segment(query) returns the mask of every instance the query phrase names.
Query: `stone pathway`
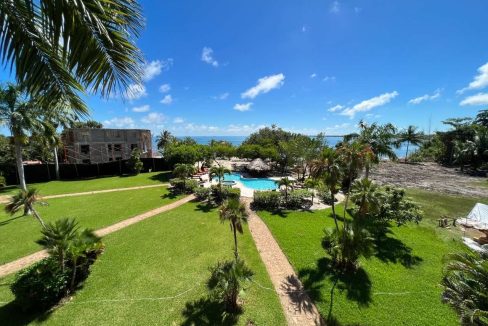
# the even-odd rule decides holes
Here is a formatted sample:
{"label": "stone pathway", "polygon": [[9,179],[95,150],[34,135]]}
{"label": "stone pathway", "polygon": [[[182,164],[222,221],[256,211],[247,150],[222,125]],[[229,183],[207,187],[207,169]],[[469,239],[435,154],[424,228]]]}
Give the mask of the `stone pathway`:
{"label": "stone pathway", "polygon": [[[106,193],[124,191],[143,189],[149,188],[162,187],[167,187],[168,185],[166,182],[161,184],[151,185],[122,188],[118,188],[102,190],[83,192],[54,195],[42,196],[43,199],[47,199],[67,197],[90,195],[102,193]],[[0,197],[0,204],[8,203],[11,197],[12,196],[4,195]]]}
{"label": "stone pathway", "polygon": [[325,324],[320,315],[317,309],[304,289],[290,263],[267,227],[258,215],[250,209],[251,198],[242,198],[243,204],[244,202],[249,216],[248,220],[249,228],[258,250],[281,302],[288,324],[294,326],[321,325]]}
{"label": "stone pathway", "polygon": [[[96,231],[94,232],[99,236],[103,236],[112,233],[136,223],[164,212],[174,209],[194,199],[194,195],[191,195],[174,202],[127,219]],[[12,273],[14,273],[48,256],[47,251],[43,250],[37,252],[0,266],[0,277],[3,277]]]}

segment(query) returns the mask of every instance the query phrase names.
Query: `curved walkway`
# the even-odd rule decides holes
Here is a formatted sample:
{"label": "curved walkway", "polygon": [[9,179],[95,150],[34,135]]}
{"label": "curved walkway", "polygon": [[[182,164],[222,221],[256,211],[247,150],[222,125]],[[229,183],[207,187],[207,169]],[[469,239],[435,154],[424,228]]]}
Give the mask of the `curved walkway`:
{"label": "curved walkway", "polygon": [[265,265],[274,287],[278,295],[285,313],[285,316],[289,325],[305,326],[310,325],[325,325],[317,309],[304,289],[295,272],[268,228],[258,215],[250,209],[251,198],[246,198],[242,197],[241,199],[245,204],[249,216],[248,221],[249,228],[262,260]]}
{"label": "curved walkway", "polygon": [[[81,196],[86,195],[90,195],[102,193],[106,193],[124,191],[143,189],[149,188],[162,187],[166,187],[168,186],[167,182],[162,184],[150,185],[143,186],[139,186],[123,188],[117,188],[101,190],[89,191],[86,192],[70,193],[54,195],[42,196],[43,199],[47,199],[67,197]],[[11,196],[5,195],[0,197],[0,204],[4,204],[9,202]]]}
{"label": "curved walkway", "polygon": [[[104,228],[96,230],[95,233],[99,236],[103,236],[112,233],[136,223],[164,212],[174,209],[194,199],[194,195],[190,195],[174,202],[124,220]],[[12,273],[14,273],[44,258],[48,256],[47,250],[42,250],[37,252],[0,266],[0,277],[3,277]]]}

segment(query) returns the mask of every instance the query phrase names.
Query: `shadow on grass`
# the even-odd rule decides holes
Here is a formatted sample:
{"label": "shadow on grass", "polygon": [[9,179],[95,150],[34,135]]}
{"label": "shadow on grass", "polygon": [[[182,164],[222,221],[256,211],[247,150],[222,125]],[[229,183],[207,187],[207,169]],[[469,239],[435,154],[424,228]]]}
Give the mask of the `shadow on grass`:
{"label": "shadow on grass", "polygon": [[182,314],[185,319],[182,324],[183,326],[200,325],[210,326],[211,325],[236,325],[242,312],[242,309],[233,314],[224,314],[221,303],[207,298],[202,298],[198,300],[186,303]]}
{"label": "shadow on grass", "polygon": [[1,307],[0,308],[0,324],[3,326],[22,326],[30,324],[33,322],[39,323],[45,321],[51,316],[52,310],[42,311],[38,311],[24,312],[19,305],[12,301]]}
{"label": "shadow on grass", "polygon": [[218,206],[212,203],[208,202],[200,202],[200,203],[196,205],[195,211],[198,211],[206,213],[210,212],[216,208],[218,207]]}
{"label": "shadow on grass", "polygon": [[176,193],[177,192],[170,191],[169,192],[164,194],[160,196],[163,199],[175,199],[179,197],[177,196],[181,195]]}
{"label": "shadow on grass", "polygon": [[0,187],[0,195],[7,194],[9,194],[13,192],[11,191],[19,190],[19,188],[17,186],[13,185],[12,186]]}
{"label": "shadow on grass", "polygon": [[22,215],[18,215],[20,216],[16,216],[6,220],[0,222],[0,227],[8,224],[15,220],[19,219],[20,218],[25,217]]}
{"label": "shadow on grass", "polygon": [[150,176],[149,179],[162,182],[167,182],[170,180],[171,176],[171,172],[169,171],[164,171],[166,172],[161,172],[157,174]]}
{"label": "shadow on grass", "polygon": [[[335,285],[332,290],[336,288],[341,292],[346,292],[347,299],[357,302],[359,306],[367,307],[372,302],[371,291],[371,281],[365,270],[361,267],[354,271],[348,272],[339,271],[333,267],[331,259],[325,257],[318,260],[315,268],[307,268],[299,270],[298,275],[309,295],[314,302],[323,302],[324,300],[321,289],[324,285],[324,281],[328,280]],[[333,297],[331,297],[331,303],[333,303]],[[331,291],[332,296],[334,291]]]}

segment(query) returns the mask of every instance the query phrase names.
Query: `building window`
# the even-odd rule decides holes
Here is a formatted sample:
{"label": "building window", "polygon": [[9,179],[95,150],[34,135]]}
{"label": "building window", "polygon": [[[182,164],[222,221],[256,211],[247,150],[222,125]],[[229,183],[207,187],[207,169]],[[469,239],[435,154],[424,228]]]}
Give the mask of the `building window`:
{"label": "building window", "polygon": [[113,161],[113,158],[110,157],[108,160],[109,162]]}
{"label": "building window", "polygon": [[121,144],[114,144],[114,151],[116,152],[120,152],[121,150]]}
{"label": "building window", "polygon": [[90,145],[81,145],[80,148],[80,152],[83,154],[88,155],[90,152]]}
{"label": "building window", "polygon": [[108,144],[107,147],[109,152],[113,151],[112,150],[112,144]]}
{"label": "building window", "polygon": [[131,144],[131,151],[138,148],[138,145],[136,144]]}
{"label": "building window", "polygon": [[115,158],[117,161],[122,160],[122,157],[117,157]]}

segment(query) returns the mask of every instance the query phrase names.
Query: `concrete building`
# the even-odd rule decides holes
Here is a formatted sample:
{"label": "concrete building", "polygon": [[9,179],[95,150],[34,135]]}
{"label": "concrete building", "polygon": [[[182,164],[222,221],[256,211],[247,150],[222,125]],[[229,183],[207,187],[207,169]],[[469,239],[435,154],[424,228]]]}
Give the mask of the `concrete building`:
{"label": "concrete building", "polygon": [[142,129],[107,129],[75,128],[73,129],[67,129],[63,131],[62,138],[64,145],[64,152],[65,162],[70,163],[100,163],[128,159],[133,149],[138,148],[141,152],[141,157],[152,157],[152,140],[150,131]]}

